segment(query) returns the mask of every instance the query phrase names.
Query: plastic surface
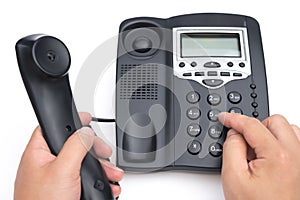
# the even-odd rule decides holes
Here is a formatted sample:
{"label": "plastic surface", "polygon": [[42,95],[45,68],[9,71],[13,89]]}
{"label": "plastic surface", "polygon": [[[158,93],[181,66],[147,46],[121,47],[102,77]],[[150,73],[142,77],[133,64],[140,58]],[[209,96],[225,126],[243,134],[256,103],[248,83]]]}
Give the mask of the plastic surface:
{"label": "plastic surface", "polygon": [[[263,50],[259,25],[255,19],[247,16],[228,14],[205,13],[177,16],[165,19],[146,17],[127,19],[121,23],[119,33],[117,68],[116,79],[117,83],[116,92],[117,142],[117,163],[119,167],[129,171],[138,171],[146,172],[156,170],[169,170],[173,169],[198,170],[205,172],[220,171],[222,163],[221,147],[226,137],[227,130],[217,120],[217,114],[221,111],[235,111],[262,120],[269,116],[268,95]],[[243,79],[230,81],[223,86],[210,89],[193,80],[179,78],[173,74],[174,69],[173,56],[177,52],[173,52],[173,34],[172,29],[181,27],[223,27],[233,27],[242,28],[247,31],[250,58],[246,57],[251,61],[251,74]],[[199,70],[210,67],[212,71],[209,78],[203,80],[206,85],[213,86],[223,85],[223,78],[231,74],[233,78],[243,75],[235,72],[234,67],[245,67],[244,63],[237,64],[233,67],[233,62],[228,61],[226,72],[222,72],[222,76],[216,76],[214,69],[221,67],[212,59],[213,66],[197,66]],[[158,47],[154,47],[141,55],[129,51],[136,38],[155,38],[158,34],[159,38],[152,41],[157,41]],[[127,125],[131,118],[136,114],[149,116],[151,126],[141,126],[147,130],[128,133]],[[190,102],[186,99],[189,92],[195,92],[201,96],[196,102]],[[194,135],[189,133],[188,127],[197,127],[190,124],[196,124],[200,126],[201,132]],[[191,58],[190,63],[179,63],[179,68],[197,67]],[[197,144],[193,146],[197,153],[189,153],[194,150],[189,146],[194,140],[201,143],[201,152],[197,148]],[[218,103],[212,103],[208,99],[211,94],[219,95]],[[146,152],[155,154],[154,159],[140,159]],[[238,102],[234,102],[230,97],[235,92],[242,96]],[[182,75],[188,78],[195,75],[188,71]],[[204,76],[204,72],[194,72],[196,77]],[[134,142],[128,139],[128,134],[136,137]],[[147,133],[155,131],[155,136],[146,137]],[[129,153],[132,159],[126,158]],[[147,49],[151,45],[144,44]],[[152,145],[149,149],[150,142],[152,138]],[[149,51],[155,52],[150,56]],[[219,127],[218,130],[212,127]]]}
{"label": "plastic surface", "polygon": [[[43,132],[43,135],[52,153],[56,155],[59,153],[65,141],[78,129],[82,127],[73,99],[67,72],[70,66],[70,56],[67,48],[61,41],[53,37],[44,35],[31,35],[19,40],[16,45],[16,50],[19,67],[25,86],[38,120]],[[98,160],[88,153],[82,164],[81,171],[81,181],[82,185],[81,200],[110,200],[114,199],[108,180]]]}

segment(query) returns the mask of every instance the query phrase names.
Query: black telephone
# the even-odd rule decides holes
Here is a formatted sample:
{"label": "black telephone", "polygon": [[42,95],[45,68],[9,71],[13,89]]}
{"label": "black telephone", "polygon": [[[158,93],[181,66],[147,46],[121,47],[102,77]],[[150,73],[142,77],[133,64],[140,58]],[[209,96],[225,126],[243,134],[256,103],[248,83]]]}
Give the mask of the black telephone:
{"label": "black telephone", "polygon": [[239,113],[257,118],[261,121],[269,115],[267,84],[262,44],[259,26],[256,20],[247,16],[227,14],[204,13],[178,16],[166,19],[144,17],[125,20],[120,26],[119,35],[117,67],[116,108],[117,120],[117,163],[119,167],[129,171],[146,171],[176,169],[211,171],[220,171],[222,159],[222,145],[225,139],[227,130],[218,120],[217,115],[223,111]]}

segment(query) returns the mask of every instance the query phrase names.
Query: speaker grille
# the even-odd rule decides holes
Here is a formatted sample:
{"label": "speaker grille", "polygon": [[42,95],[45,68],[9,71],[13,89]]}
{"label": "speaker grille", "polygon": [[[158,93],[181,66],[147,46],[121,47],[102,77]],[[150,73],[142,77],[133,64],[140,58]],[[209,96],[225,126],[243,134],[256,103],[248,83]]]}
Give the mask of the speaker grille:
{"label": "speaker grille", "polygon": [[122,64],[121,67],[120,90],[120,99],[138,99],[153,100],[157,100],[158,94],[158,86],[157,82],[158,76],[158,64],[142,64],[144,65],[136,64]]}

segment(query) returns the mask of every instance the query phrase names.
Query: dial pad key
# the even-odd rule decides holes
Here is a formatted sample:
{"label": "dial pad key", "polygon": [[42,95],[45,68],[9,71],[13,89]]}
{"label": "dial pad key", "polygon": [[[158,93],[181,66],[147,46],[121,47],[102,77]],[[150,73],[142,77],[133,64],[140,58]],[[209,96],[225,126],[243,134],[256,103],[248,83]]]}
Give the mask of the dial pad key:
{"label": "dial pad key", "polygon": [[200,99],[200,97],[199,93],[195,92],[196,91],[192,91],[188,93],[186,97],[187,101],[190,103],[197,103]]}
{"label": "dial pad key", "polygon": [[228,99],[231,103],[236,104],[240,102],[242,98],[241,94],[237,92],[230,92],[228,95]]}
{"label": "dial pad key", "polygon": [[208,112],[208,116],[209,120],[214,122],[218,121],[218,116],[220,113],[220,111],[216,109],[213,109]]}
{"label": "dial pad key", "polygon": [[202,146],[201,148],[201,143],[199,141],[195,140],[190,142],[189,143],[187,147],[189,153],[194,155],[198,154],[201,150]]}
{"label": "dial pad key", "polygon": [[215,125],[214,125],[210,127],[208,131],[209,136],[213,138],[213,139],[217,139],[221,138],[222,134],[222,128],[219,127],[221,126]]}
{"label": "dial pad key", "polygon": [[210,105],[214,105],[214,106],[219,104],[221,101],[221,96],[219,94],[213,93],[214,94],[209,94],[207,98],[207,100]]}
{"label": "dial pad key", "polygon": [[209,147],[209,152],[212,156],[217,157],[221,156],[222,154],[223,148],[221,144],[219,143],[212,143]]}
{"label": "dial pad key", "polygon": [[189,108],[187,111],[187,117],[190,119],[194,120],[199,118],[201,114],[200,110],[196,107],[191,107],[193,108]]}
{"label": "dial pad key", "polygon": [[201,129],[200,125],[196,124],[197,123],[193,123],[189,125],[188,124],[187,130],[188,134],[193,137],[198,137],[196,136],[200,135],[201,131]]}

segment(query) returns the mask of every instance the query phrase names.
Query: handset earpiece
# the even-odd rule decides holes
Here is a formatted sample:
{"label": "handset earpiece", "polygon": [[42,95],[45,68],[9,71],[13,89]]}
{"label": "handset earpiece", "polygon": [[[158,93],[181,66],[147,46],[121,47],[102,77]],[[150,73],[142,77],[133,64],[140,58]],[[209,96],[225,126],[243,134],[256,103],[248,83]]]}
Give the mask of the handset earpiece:
{"label": "handset earpiece", "polygon": [[[58,39],[51,36],[38,34],[25,37],[18,41],[16,47],[17,58],[22,78],[36,115],[43,132],[43,135],[51,151],[54,155],[58,155],[65,141],[78,129],[82,126],[73,98],[69,82],[68,72],[71,61],[69,52],[66,46]],[[81,200],[114,200],[113,195],[107,178],[98,160],[88,153],[82,163],[81,172]]]}
{"label": "handset earpiece", "polygon": [[56,38],[49,36],[45,36],[40,38],[33,44],[32,55],[33,53],[33,58],[37,66],[46,74],[53,77],[60,77],[66,75],[70,67],[71,61],[70,54],[67,48],[64,44],[64,43],[59,40]]}

